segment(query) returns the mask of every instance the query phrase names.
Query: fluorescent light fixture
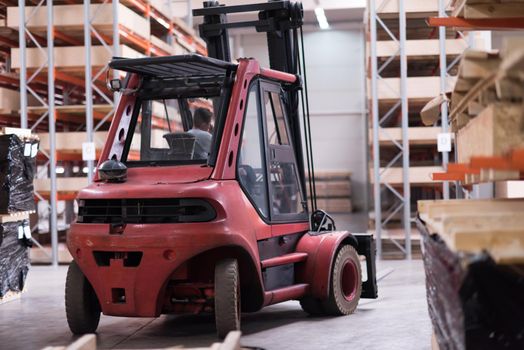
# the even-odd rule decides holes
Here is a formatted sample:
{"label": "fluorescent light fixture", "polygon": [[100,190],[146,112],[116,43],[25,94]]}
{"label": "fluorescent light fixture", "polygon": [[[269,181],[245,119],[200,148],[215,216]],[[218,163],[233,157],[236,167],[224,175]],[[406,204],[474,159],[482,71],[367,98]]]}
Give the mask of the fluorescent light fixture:
{"label": "fluorescent light fixture", "polygon": [[315,9],[315,13],[319,26],[322,30],[325,30],[330,28],[330,26],[325,15],[324,9],[322,7],[318,7],[316,8]]}

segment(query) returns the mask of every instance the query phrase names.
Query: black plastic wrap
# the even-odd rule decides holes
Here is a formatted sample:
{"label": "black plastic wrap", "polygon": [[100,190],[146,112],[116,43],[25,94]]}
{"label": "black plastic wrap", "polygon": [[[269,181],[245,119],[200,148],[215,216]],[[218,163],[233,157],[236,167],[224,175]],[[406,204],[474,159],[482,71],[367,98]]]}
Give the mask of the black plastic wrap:
{"label": "black plastic wrap", "polygon": [[426,285],[429,313],[440,350],[485,349],[524,349],[524,266],[497,265],[487,253],[466,256],[451,251],[438,235],[429,233],[422,220],[418,219],[417,224],[423,238],[423,257],[426,275]]}
{"label": "black plastic wrap", "polygon": [[10,291],[19,292],[23,290],[29,267],[29,249],[27,245],[28,238],[26,234],[20,233],[20,228],[27,227],[29,227],[29,222],[26,220],[22,221],[0,224],[0,230],[1,241],[0,250],[0,298]]}
{"label": "black plastic wrap", "polygon": [[0,135],[0,213],[4,214],[22,211],[30,211],[35,210],[35,203],[33,193],[33,178],[36,165],[33,165],[34,159],[29,151],[28,157],[24,156],[24,147],[27,151],[27,146],[15,135]]}

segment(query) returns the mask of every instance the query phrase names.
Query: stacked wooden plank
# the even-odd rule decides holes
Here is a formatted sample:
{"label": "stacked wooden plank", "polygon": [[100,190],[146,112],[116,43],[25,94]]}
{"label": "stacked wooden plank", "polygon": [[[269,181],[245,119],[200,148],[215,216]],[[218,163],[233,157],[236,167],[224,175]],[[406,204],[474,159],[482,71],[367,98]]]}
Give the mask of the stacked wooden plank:
{"label": "stacked wooden plank", "polygon": [[519,349],[524,347],[523,329],[524,315],[514,311],[524,309],[524,218],[521,214],[524,209],[524,200],[461,200],[439,201],[418,201],[419,214],[418,223],[423,239],[428,304],[436,338],[441,349]]}
{"label": "stacked wooden plank", "polygon": [[[465,184],[481,182],[503,180],[519,180],[521,169],[497,165],[495,158],[509,156],[516,150],[524,148],[524,47],[524,37],[508,40],[501,52],[492,52],[470,51],[466,52],[460,64],[459,71],[459,76],[451,97],[451,111],[450,116],[452,127],[456,134],[458,162],[474,169],[466,175]],[[478,165],[480,159],[485,165]]]}
{"label": "stacked wooden plank", "polygon": [[352,211],[351,192],[351,174],[346,172],[326,172],[322,173],[316,173],[315,178],[317,201],[318,208],[325,210],[330,213],[347,213]]}

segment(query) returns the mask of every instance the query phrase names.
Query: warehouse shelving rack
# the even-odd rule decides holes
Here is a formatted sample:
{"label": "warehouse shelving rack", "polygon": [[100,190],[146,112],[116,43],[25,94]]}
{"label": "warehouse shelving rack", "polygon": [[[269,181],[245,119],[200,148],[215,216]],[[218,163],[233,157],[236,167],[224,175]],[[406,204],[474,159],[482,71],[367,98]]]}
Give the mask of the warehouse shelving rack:
{"label": "warehouse shelving rack", "polygon": [[[112,56],[121,56],[120,48],[123,43],[143,55],[160,56],[170,54],[165,48],[165,44],[160,44],[149,38],[142,36],[119,23],[118,14],[119,5],[122,4],[147,20],[152,33],[166,38],[167,45],[176,43],[187,51],[206,54],[205,44],[180,20],[171,16],[173,9],[157,8],[148,0],[112,0],[111,5],[113,13],[113,24],[110,34],[107,30],[99,31],[95,22],[100,11],[92,11],[91,5],[109,4],[109,0],[98,1],[80,0],[63,1],[41,0],[37,3],[31,2],[6,0],[5,6],[18,6],[18,14],[21,18],[19,30],[11,28],[9,36],[0,33],[0,51],[4,51],[7,56],[10,49],[19,47],[20,63],[19,72],[20,78],[13,74],[0,74],[0,84],[13,88],[20,87],[20,104],[19,123],[13,119],[18,115],[3,115],[4,124],[17,125],[30,128],[35,132],[47,131],[46,138],[47,147],[41,148],[39,177],[35,182],[35,188],[44,188],[37,196],[38,200],[49,201],[51,248],[50,260],[53,265],[58,264],[58,255],[57,200],[71,201],[75,196],[71,190],[61,191],[59,186],[71,178],[57,178],[56,171],[58,161],[82,161],[80,154],[63,153],[56,147],[57,129],[76,132],[84,129],[86,142],[94,142],[97,131],[107,129],[116,105],[118,96],[112,95],[105,85],[105,74],[108,67],[91,64],[93,44],[103,47]],[[83,28],[70,31],[55,26],[52,20],[47,21],[45,37],[41,32],[35,33],[28,24],[31,16],[38,10],[45,10],[48,18],[53,19],[53,9],[55,4],[64,5],[83,5]],[[54,49],[66,46],[84,46],[85,68],[73,71],[57,69],[55,64]],[[38,68],[27,67],[27,50],[37,48],[46,58]],[[92,181],[94,161],[87,161],[87,170],[88,182]],[[29,106],[28,100],[37,101],[40,106]],[[154,125],[162,126],[163,120],[154,120]],[[26,13],[27,5],[34,6],[33,11]],[[18,34],[18,40],[12,37],[13,33]]]}
{"label": "warehouse shelving rack", "polygon": [[[447,109],[443,106],[441,116],[441,127],[409,127],[409,116],[414,110],[413,101],[418,106],[421,101],[411,100],[408,92],[409,86],[408,69],[412,68],[408,55],[408,48],[413,56],[408,36],[414,34],[408,32],[411,23],[415,23],[416,19],[407,16],[409,12],[417,9],[422,12],[418,17],[430,16],[437,13],[442,17],[446,16],[446,5],[443,0],[424,2],[405,0],[369,0],[369,88],[370,110],[372,121],[372,178],[374,198],[374,227],[376,231],[378,257],[383,257],[382,243],[385,238],[392,242],[407,259],[411,258],[412,237],[411,228],[413,221],[410,204],[412,185],[423,185],[418,178],[419,173],[426,171],[427,182],[431,183],[430,175],[437,167],[410,167],[410,145],[423,144],[436,148],[436,132],[448,133]],[[435,55],[439,84],[439,92],[444,95],[450,88],[450,74],[460,60],[461,53],[457,54],[456,49],[451,53],[446,52],[446,39],[455,34],[464,41],[464,49],[468,46],[462,33],[442,28],[438,30],[438,51]],[[403,245],[390,236],[384,228],[402,212],[401,218],[404,240]],[[398,89],[389,85],[384,77],[395,61],[400,64],[398,83]],[[387,143],[394,146],[396,154],[381,168],[381,147]],[[389,57],[385,57],[377,45],[384,36],[395,44],[396,50],[391,50]],[[383,212],[383,194],[390,192],[396,200],[387,211]],[[385,126],[396,113],[400,113],[400,128],[391,128]],[[450,182],[442,181],[442,198],[450,198]],[[442,152],[442,160],[440,169],[446,169],[450,156],[449,152]],[[388,90],[389,99],[387,106],[380,97],[384,90]],[[433,137],[433,145],[428,142],[428,137]],[[402,167],[394,167],[401,162]],[[428,130],[424,138],[424,129]],[[439,184],[433,182],[432,187]],[[448,65],[448,55],[451,59]]]}
{"label": "warehouse shelving rack", "polygon": [[[58,265],[58,250],[57,209],[56,153],[55,140],[54,136],[56,132],[55,97],[54,45],[54,38],[55,32],[53,26],[53,0],[47,0],[46,4],[47,12],[47,32],[46,43],[47,49],[43,48],[41,43],[33,33],[27,28],[27,24],[33,14],[44,5],[44,0],[41,0],[26,19],[25,0],[19,0],[19,12],[20,18],[19,39],[21,64],[20,75],[20,122],[21,128],[35,130],[42,121],[47,119],[48,123],[48,129],[51,136],[49,153],[42,152],[48,159],[43,168],[47,169],[50,179],[49,214],[49,229],[51,237],[51,260],[53,265]],[[25,66],[26,60],[26,37],[46,56],[46,60],[28,77],[27,67]],[[38,101],[47,111],[29,126],[28,113],[28,93]],[[47,68],[47,97],[34,90],[30,85],[45,68]],[[35,190],[35,195],[41,200],[45,199]],[[43,247],[34,239],[33,239],[40,248]]]}
{"label": "warehouse shelving rack", "polygon": [[[411,240],[410,208],[409,164],[408,123],[408,109],[406,87],[407,81],[407,57],[404,49],[406,38],[406,20],[403,0],[399,1],[399,25],[400,31],[397,38],[380,18],[377,13],[377,0],[370,0],[370,10],[371,72],[370,90],[371,94],[371,106],[373,133],[373,165],[375,220],[375,224],[377,243],[377,257],[382,258],[382,229],[384,222],[388,222],[398,211],[403,210],[403,215],[405,238],[405,248],[397,244],[398,248],[405,252],[407,258],[411,258]],[[381,193],[382,173],[380,167],[379,133],[381,128],[381,121],[390,117],[399,106],[402,114],[401,123],[402,144],[392,139],[393,144],[397,147],[398,153],[386,167],[388,170],[398,158],[402,158],[402,194],[385,181],[384,186],[398,198],[398,204],[392,209],[383,222],[382,218]],[[400,89],[398,100],[383,117],[379,118],[378,82],[380,78],[380,73],[386,66],[392,62],[396,55],[390,57],[382,66],[378,67],[377,50],[377,23],[381,26],[398,46],[398,53],[400,57]]]}

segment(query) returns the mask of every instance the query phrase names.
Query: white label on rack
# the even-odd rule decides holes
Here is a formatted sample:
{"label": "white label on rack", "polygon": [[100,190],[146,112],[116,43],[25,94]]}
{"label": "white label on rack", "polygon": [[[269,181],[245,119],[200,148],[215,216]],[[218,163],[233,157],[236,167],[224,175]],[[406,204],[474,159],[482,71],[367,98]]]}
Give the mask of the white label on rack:
{"label": "white label on rack", "polygon": [[451,152],[451,144],[452,134],[450,133],[440,133],[439,132],[437,141],[438,148],[438,152]]}
{"label": "white label on rack", "polygon": [[95,142],[83,142],[82,145],[82,157],[84,161],[92,161],[96,160]]}
{"label": "white label on rack", "polygon": [[38,149],[38,143],[34,143],[31,147],[31,157],[33,158],[37,155]]}
{"label": "white label on rack", "polygon": [[24,148],[24,156],[27,157],[31,155],[31,144],[29,143],[25,143]]}
{"label": "white label on rack", "polygon": [[26,225],[25,227],[24,225],[24,235],[27,239],[31,239],[31,230],[29,226],[30,225]]}
{"label": "white label on rack", "polygon": [[18,239],[23,239],[24,235],[24,230],[23,226],[18,226]]}

